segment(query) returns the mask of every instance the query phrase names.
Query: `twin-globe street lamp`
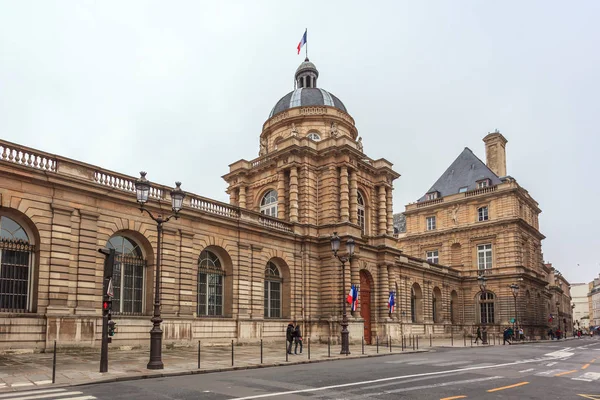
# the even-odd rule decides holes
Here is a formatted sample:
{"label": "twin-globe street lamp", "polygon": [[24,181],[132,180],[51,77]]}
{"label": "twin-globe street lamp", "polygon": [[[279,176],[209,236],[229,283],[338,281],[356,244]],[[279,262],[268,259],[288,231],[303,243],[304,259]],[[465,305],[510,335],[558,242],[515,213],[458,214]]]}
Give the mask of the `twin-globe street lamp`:
{"label": "twin-globe street lamp", "polygon": [[558,327],[558,331],[561,332],[562,337],[563,336],[560,327],[560,318],[561,320],[560,311],[560,303],[558,300],[556,303],[557,309]]}
{"label": "twin-globe street lamp", "polygon": [[163,369],[164,365],[162,361],[162,331],[160,325],[162,321],[160,313],[160,279],[161,257],[161,246],[163,230],[162,225],[167,222],[172,218],[178,219],[178,214],[182,207],[185,194],[180,188],[181,182],[176,182],[176,188],[170,192],[172,203],[172,209],[173,213],[166,218],[159,214],[155,217],[151,212],[143,207],[148,200],[151,188],[150,182],[145,178],[146,172],[140,172],[141,177],[135,181],[136,196],[142,213],[145,211],[157,224],[157,230],[158,234],[157,241],[157,252],[156,258],[154,308],[152,320],[153,327],[150,333],[150,360],[146,367],[149,369]]}
{"label": "twin-globe street lamp", "polygon": [[488,345],[487,336],[487,327],[488,313],[486,291],[486,284],[487,278],[483,275],[479,275],[478,280],[481,292],[480,299],[481,302],[484,302],[483,313],[481,313],[482,309],[480,305],[481,320],[482,324],[482,345]]}
{"label": "twin-globe street lamp", "polygon": [[340,354],[350,354],[349,347],[349,338],[347,313],[346,300],[343,295],[346,288],[345,277],[345,263],[350,261],[355,251],[355,241],[350,237],[346,242],[346,248],[347,252],[346,255],[337,255],[340,248],[341,240],[336,231],[331,238],[331,246],[334,256],[341,262],[342,272],[342,283],[343,313],[341,325],[342,326],[341,337],[341,350]]}
{"label": "twin-globe street lamp", "polygon": [[518,319],[517,310],[517,298],[519,291],[519,286],[514,283],[509,286],[510,290],[511,289],[513,297],[514,297],[514,306],[515,316],[513,324],[513,333],[515,336],[516,340],[520,340],[519,334],[516,330],[516,324]]}

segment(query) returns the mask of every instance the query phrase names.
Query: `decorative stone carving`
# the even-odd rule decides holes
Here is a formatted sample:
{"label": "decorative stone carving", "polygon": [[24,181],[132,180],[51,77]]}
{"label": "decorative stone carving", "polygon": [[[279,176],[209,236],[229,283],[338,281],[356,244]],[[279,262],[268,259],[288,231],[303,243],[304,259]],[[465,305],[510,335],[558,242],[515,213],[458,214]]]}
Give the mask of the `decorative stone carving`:
{"label": "decorative stone carving", "polygon": [[267,154],[268,153],[267,148],[267,139],[265,138],[261,138],[260,141],[260,145],[259,156],[263,156]]}
{"label": "decorative stone carving", "polygon": [[295,125],[295,123],[292,123],[291,126],[291,131],[290,136],[294,137],[298,136],[298,130]]}
{"label": "decorative stone carving", "polygon": [[457,204],[451,209],[453,223],[456,225],[458,224],[458,211],[461,205]]}
{"label": "decorative stone carving", "polygon": [[330,127],[330,137],[332,137],[337,138],[339,134],[338,128],[336,122],[333,122],[332,120]]}
{"label": "decorative stone carving", "polygon": [[361,152],[363,152],[363,148],[362,137],[359,137],[357,143],[357,149]]}

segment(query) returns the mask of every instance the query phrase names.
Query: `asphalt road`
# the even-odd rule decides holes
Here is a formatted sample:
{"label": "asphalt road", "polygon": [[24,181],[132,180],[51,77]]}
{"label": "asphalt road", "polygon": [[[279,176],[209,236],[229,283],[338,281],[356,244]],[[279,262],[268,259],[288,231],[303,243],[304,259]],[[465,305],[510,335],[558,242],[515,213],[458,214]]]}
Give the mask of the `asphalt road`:
{"label": "asphalt road", "polygon": [[[388,356],[227,372],[81,386],[66,390],[81,392],[70,397],[82,400],[93,399],[130,400],[145,399],[215,399],[379,399],[502,399],[512,397],[519,399],[600,399],[600,339],[587,339],[508,346],[438,349],[428,353],[387,355]],[[57,398],[67,400],[68,396]]]}

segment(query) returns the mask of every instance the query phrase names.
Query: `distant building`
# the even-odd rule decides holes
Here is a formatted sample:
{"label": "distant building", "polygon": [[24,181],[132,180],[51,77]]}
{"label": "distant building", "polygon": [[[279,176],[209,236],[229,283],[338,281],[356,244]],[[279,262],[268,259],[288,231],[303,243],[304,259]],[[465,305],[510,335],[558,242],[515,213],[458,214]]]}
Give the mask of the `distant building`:
{"label": "distant building", "polygon": [[590,316],[588,300],[589,287],[589,283],[573,283],[571,286],[572,303],[574,304],[573,313],[573,319],[574,325],[577,329],[588,330],[590,323]]}
{"label": "distant building", "polygon": [[589,283],[589,287],[588,300],[590,316],[590,327],[600,327],[600,273],[599,277],[594,279],[593,281]]}
{"label": "distant building", "polygon": [[[525,328],[528,336],[543,336],[548,326],[557,326],[561,320],[561,328],[570,326],[570,298],[567,293],[568,283],[543,262],[541,242],[545,237],[539,230],[538,217],[541,211],[536,200],[512,177],[507,175],[505,146],[508,140],[497,131],[485,136],[486,163],[482,162],[469,148],[465,148],[457,158],[423,196],[415,203],[407,205],[404,214],[406,228],[404,233],[398,229],[399,247],[405,254],[458,270],[463,280],[460,296],[466,305],[460,316],[461,323],[468,325],[486,322],[499,331],[513,321]],[[479,275],[487,277],[487,293],[483,297],[478,284]],[[520,287],[516,296],[516,313],[514,292],[509,287],[514,284]]]}

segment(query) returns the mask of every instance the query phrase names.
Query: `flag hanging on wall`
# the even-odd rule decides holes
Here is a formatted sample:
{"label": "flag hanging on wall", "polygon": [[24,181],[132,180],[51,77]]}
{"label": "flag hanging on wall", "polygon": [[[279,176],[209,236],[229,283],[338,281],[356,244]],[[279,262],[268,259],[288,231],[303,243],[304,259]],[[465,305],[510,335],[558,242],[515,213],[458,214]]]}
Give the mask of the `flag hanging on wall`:
{"label": "flag hanging on wall", "polygon": [[301,40],[297,46],[297,53],[300,54],[300,52],[303,46],[306,45],[307,41],[307,29],[306,29],[303,35]]}
{"label": "flag hanging on wall", "polygon": [[354,285],[352,285],[353,293],[352,291],[353,296],[351,306],[351,311],[353,312],[357,310],[358,300],[358,288]]}
{"label": "flag hanging on wall", "polygon": [[395,302],[394,296],[394,292],[390,292],[389,299],[388,298],[388,303],[389,313],[393,313],[394,312]]}

